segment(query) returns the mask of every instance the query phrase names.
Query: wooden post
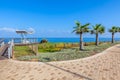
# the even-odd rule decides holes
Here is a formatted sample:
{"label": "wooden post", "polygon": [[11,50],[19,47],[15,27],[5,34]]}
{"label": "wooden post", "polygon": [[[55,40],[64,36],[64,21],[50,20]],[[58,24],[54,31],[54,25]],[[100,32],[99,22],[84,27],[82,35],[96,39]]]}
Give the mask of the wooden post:
{"label": "wooden post", "polygon": [[12,59],[16,58],[14,56],[14,47],[12,47]]}
{"label": "wooden post", "polygon": [[64,48],[66,48],[66,44],[64,42]]}
{"label": "wooden post", "polygon": [[56,43],[55,45],[55,49],[57,47]]}
{"label": "wooden post", "polygon": [[36,44],[36,55],[38,55],[38,44]]}
{"label": "wooden post", "polygon": [[10,48],[8,48],[8,59],[10,59]]}

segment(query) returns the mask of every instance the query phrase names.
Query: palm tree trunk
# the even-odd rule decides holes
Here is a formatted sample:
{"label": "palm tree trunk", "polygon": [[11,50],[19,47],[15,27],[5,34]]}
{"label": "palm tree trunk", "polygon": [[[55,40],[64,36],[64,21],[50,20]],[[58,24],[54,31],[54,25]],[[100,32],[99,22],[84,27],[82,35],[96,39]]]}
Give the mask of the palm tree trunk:
{"label": "palm tree trunk", "polygon": [[114,33],[112,33],[112,43],[114,43]]}
{"label": "palm tree trunk", "polygon": [[99,45],[98,34],[97,32],[96,37],[96,46],[98,46]]}
{"label": "palm tree trunk", "polygon": [[80,33],[80,48],[78,49],[83,50],[84,49],[83,46],[83,42],[82,33]]}

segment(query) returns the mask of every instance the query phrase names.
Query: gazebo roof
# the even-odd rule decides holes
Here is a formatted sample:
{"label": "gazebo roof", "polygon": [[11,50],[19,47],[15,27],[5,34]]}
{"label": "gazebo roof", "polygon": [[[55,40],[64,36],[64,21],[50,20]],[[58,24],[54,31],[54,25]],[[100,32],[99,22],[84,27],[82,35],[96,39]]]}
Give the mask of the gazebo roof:
{"label": "gazebo roof", "polygon": [[28,34],[28,32],[24,30],[17,30],[16,33],[21,34]]}

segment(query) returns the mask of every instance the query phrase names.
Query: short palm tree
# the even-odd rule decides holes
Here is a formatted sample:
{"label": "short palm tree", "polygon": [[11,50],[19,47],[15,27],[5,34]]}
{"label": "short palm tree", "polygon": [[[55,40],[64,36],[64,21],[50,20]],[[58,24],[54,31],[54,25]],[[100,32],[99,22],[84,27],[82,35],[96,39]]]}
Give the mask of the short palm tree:
{"label": "short palm tree", "polygon": [[75,26],[73,32],[75,32],[75,33],[80,35],[80,48],[78,49],[83,50],[84,49],[83,46],[83,33],[86,33],[90,31],[88,27],[90,24],[91,23],[89,23],[82,25],[81,24],[79,21],[76,21],[75,25],[76,23],[76,28]]}
{"label": "short palm tree", "polygon": [[95,24],[97,25],[93,26],[93,30],[91,30],[91,34],[95,34],[96,36],[96,43],[95,43],[97,47],[99,44],[99,37],[98,39],[99,34],[103,34],[105,31],[104,25],[103,27],[101,24]]}
{"label": "short palm tree", "polygon": [[111,26],[113,27],[110,29],[109,28],[109,32],[112,33],[112,41],[110,42],[114,43],[114,33],[115,35],[116,31],[117,33],[119,28],[115,26]]}

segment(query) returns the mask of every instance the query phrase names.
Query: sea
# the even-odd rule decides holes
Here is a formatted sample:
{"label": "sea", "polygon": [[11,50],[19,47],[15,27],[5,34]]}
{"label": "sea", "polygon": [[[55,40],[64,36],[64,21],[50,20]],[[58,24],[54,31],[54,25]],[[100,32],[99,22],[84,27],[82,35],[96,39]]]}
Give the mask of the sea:
{"label": "sea", "polygon": [[[62,42],[67,43],[76,43],[80,41],[80,39],[78,38],[44,38],[45,39],[49,42],[54,43],[64,43]],[[95,42],[95,38],[83,38],[83,41],[86,42]],[[99,38],[99,41],[102,42],[110,42],[111,40],[111,38]],[[4,38],[4,42],[6,43],[10,41],[12,38]],[[17,43],[19,43],[21,39],[20,38],[14,41]],[[37,42],[40,42],[43,38],[37,38]],[[117,41],[120,41],[120,38],[116,38],[113,40]]]}

